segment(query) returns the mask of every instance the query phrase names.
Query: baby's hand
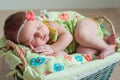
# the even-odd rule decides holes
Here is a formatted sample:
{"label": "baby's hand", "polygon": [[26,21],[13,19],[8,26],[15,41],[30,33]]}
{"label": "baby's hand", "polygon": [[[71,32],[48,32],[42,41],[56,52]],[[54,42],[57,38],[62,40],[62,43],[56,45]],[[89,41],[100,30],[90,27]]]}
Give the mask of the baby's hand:
{"label": "baby's hand", "polygon": [[47,55],[55,53],[54,52],[53,48],[49,45],[44,45],[34,48],[34,49],[35,52],[39,52],[40,54]]}

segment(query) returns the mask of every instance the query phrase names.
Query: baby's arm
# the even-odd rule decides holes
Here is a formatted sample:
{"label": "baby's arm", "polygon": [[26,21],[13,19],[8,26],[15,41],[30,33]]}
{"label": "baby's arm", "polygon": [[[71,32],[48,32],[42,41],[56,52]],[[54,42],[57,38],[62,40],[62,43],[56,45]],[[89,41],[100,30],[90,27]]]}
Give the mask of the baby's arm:
{"label": "baby's arm", "polygon": [[[54,52],[54,48],[53,50],[52,45],[44,44],[46,45],[42,45],[37,47],[33,49],[33,51],[39,53],[41,55],[54,56],[61,56],[59,55],[63,56],[68,54],[66,52],[62,50],[58,52]],[[31,47],[32,47],[32,46],[31,45]]]}
{"label": "baby's arm", "polygon": [[51,45],[54,46],[55,50],[55,52],[57,52],[63,50],[69,45],[73,38],[70,32],[67,30],[62,26],[56,22],[49,22],[49,25],[56,29],[58,32],[58,40],[54,43]]}

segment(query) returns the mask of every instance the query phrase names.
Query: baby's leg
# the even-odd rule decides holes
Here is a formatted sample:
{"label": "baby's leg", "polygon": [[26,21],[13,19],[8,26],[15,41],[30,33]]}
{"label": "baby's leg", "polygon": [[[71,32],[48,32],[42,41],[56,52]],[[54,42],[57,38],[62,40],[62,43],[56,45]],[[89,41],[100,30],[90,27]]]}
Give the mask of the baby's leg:
{"label": "baby's leg", "polygon": [[108,47],[108,45],[103,39],[98,37],[97,35],[98,31],[98,25],[95,23],[96,22],[89,19],[84,19],[82,20],[81,20],[77,23],[75,31],[75,39],[79,44],[83,46],[88,47],[99,50],[102,50]]}
{"label": "baby's leg", "polygon": [[110,55],[114,53],[115,51],[115,47],[112,45],[110,45],[110,46],[106,48],[102,51],[101,52],[98,56],[99,60],[100,59],[106,58],[105,57]]}
{"label": "baby's leg", "polygon": [[[82,20],[81,20],[77,23],[75,33],[75,38],[78,43],[83,46],[92,48],[98,50],[102,52],[104,52],[104,54],[109,54],[109,55],[113,53],[114,51],[113,52],[114,48],[113,48],[104,41],[105,40],[97,36],[98,30],[98,26],[96,22],[94,20],[90,19],[84,19]],[[110,47],[112,49],[109,49],[111,51],[108,51],[107,47],[108,48]]]}
{"label": "baby's leg", "polygon": [[86,55],[87,59],[89,55],[89,57],[90,61],[96,59],[99,52],[98,50],[92,48],[86,47],[79,45],[76,50],[77,53],[83,54],[84,58]]}
{"label": "baby's leg", "polygon": [[76,50],[77,53],[87,54],[94,55],[95,54],[96,56],[98,52],[99,54],[99,51],[95,49],[87,47],[86,47],[79,45]]}
{"label": "baby's leg", "polygon": [[115,34],[112,33],[111,35],[106,38],[105,37],[105,41],[109,44],[110,44],[110,46],[101,52],[101,54],[97,57],[100,58],[104,58],[104,57],[109,55],[110,52],[108,51],[113,51],[114,54],[115,50],[114,48],[116,47],[116,43],[115,36],[116,38]]}

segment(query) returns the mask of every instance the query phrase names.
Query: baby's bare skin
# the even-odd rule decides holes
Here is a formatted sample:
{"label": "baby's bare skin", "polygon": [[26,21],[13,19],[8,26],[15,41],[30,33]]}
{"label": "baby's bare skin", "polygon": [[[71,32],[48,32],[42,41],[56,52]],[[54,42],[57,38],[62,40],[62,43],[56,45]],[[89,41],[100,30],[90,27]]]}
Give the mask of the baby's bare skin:
{"label": "baby's bare skin", "polygon": [[[115,39],[114,36],[110,36],[105,40],[101,38],[97,35],[98,31],[98,27],[99,27],[98,25],[94,20],[90,19],[85,19],[81,20],[77,23],[75,33],[75,37],[76,41],[81,45],[79,47],[78,45],[77,52],[80,52],[88,54],[98,54],[96,53],[100,52],[98,55],[98,56],[100,59],[112,54],[115,52],[114,47],[112,47],[112,44],[115,43]],[[107,40],[108,42],[105,41]],[[109,41],[110,40],[112,41]]]}

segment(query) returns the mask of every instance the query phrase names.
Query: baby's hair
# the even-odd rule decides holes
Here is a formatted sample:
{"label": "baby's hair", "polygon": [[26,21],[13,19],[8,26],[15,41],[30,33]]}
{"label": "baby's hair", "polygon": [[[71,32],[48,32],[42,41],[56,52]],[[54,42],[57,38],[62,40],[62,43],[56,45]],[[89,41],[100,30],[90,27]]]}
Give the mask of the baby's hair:
{"label": "baby's hair", "polygon": [[19,12],[15,13],[11,15],[5,20],[4,29],[4,34],[5,38],[12,41],[17,43],[17,39],[16,41],[18,31],[20,27],[23,23],[25,19],[25,12]]}

